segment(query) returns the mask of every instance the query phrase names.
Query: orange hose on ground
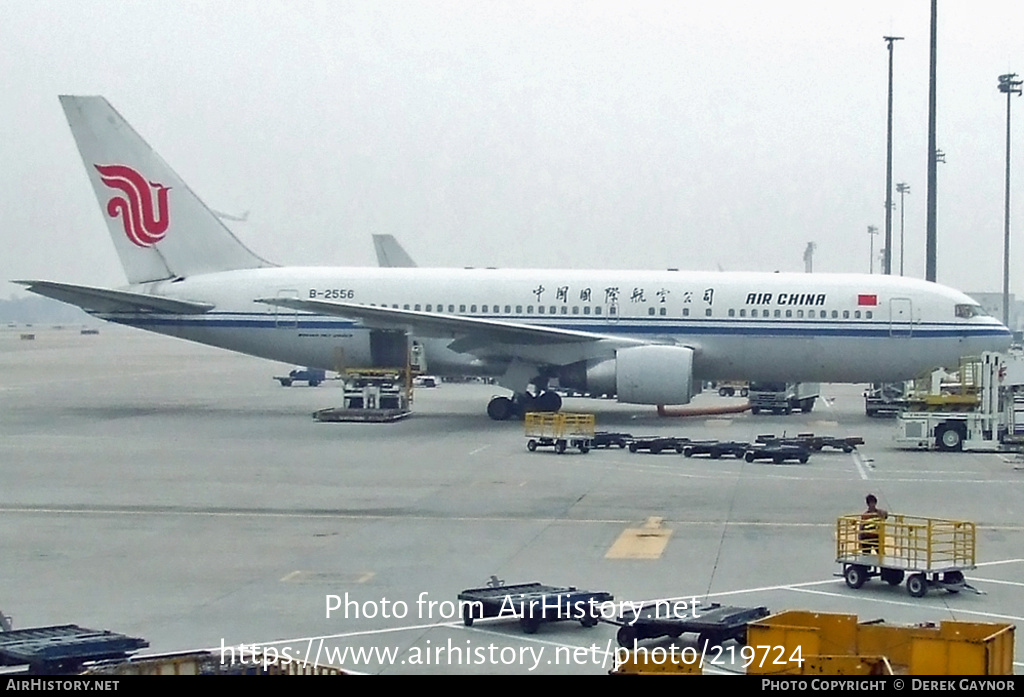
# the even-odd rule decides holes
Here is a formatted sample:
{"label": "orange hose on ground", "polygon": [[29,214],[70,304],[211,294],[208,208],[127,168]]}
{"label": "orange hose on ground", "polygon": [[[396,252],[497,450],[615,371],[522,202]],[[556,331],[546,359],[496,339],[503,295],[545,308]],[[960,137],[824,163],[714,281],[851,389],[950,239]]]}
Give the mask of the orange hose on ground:
{"label": "orange hose on ground", "polygon": [[728,414],[741,413],[751,408],[750,402],[747,402],[741,405],[715,407],[696,409],[692,408],[688,409],[678,409],[670,410],[664,405],[657,405],[657,412],[660,417],[680,417],[703,416]]}

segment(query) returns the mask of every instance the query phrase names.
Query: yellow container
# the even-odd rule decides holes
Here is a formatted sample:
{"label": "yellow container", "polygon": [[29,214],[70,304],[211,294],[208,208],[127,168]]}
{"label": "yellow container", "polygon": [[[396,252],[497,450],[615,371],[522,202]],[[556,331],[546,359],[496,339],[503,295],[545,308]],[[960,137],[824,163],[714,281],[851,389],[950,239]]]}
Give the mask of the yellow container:
{"label": "yellow container", "polygon": [[[859,623],[854,615],[789,611],[748,624],[747,644],[759,652],[746,672],[753,674],[802,674],[811,666],[825,666],[824,657],[847,656],[864,660],[868,657],[884,656],[895,672],[912,675],[1010,675],[1013,671],[1015,625],[1002,623],[943,622],[938,625],[890,625],[876,621]],[[768,660],[761,660],[766,648]]]}

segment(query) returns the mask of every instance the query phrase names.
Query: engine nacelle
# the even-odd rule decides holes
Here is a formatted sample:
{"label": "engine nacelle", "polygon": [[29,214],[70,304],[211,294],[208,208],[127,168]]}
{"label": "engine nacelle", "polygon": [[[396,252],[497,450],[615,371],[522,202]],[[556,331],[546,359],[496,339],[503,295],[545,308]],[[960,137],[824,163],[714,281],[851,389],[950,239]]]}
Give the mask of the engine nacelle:
{"label": "engine nacelle", "polygon": [[675,405],[688,403],[694,394],[692,373],[693,350],[687,347],[651,345],[618,350],[614,359],[587,361],[567,366],[558,373],[559,385],[595,395],[615,394],[619,402],[639,404],[654,404]]}

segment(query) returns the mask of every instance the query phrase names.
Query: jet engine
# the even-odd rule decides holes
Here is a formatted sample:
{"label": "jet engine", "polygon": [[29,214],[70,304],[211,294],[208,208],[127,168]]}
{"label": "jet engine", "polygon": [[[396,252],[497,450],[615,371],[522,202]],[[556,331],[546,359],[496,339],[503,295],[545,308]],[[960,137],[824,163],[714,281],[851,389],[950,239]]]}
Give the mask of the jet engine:
{"label": "jet engine", "polygon": [[688,403],[694,394],[692,373],[693,361],[693,349],[677,346],[649,345],[618,350],[614,358],[583,361],[563,367],[558,372],[559,386],[595,395],[614,394],[619,402],[639,404],[654,404],[675,405]]}

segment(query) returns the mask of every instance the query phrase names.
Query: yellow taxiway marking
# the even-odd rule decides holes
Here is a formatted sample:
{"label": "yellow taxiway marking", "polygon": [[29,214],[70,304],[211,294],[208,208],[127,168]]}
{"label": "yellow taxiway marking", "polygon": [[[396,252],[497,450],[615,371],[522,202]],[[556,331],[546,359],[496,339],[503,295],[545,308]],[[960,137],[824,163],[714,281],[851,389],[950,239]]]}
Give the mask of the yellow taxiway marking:
{"label": "yellow taxiway marking", "polygon": [[329,581],[336,582],[340,581],[348,583],[362,584],[367,582],[375,576],[375,572],[349,573],[341,573],[319,572],[304,570],[296,570],[289,573],[280,579],[280,582],[298,582]]}
{"label": "yellow taxiway marking", "polygon": [[672,529],[662,528],[662,517],[649,517],[641,528],[626,528],[605,554],[605,559],[657,559],[661,557],[672,533]]}

